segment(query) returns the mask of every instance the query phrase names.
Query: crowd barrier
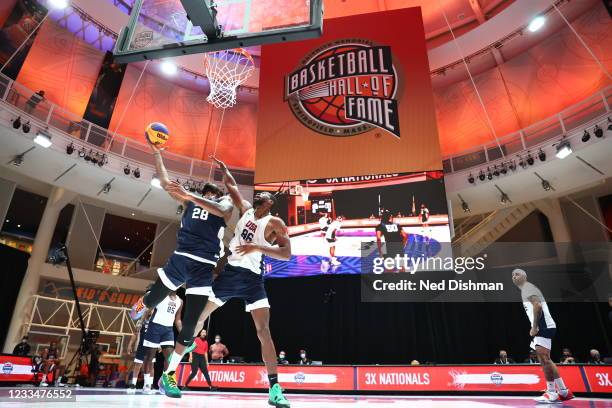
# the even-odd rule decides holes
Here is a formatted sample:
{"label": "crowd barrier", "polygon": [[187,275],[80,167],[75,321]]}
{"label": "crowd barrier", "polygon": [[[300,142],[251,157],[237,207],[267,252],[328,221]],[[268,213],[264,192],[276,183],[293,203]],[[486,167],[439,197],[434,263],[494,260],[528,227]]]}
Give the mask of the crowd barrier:
{"label": "crowd barrier", "polygon": [[[291,390],[341,391],[416,392],[497,392],[501,393],[516,392],[537,392],[545,390],[546,386],[540,365],[475,365],[399,366],[299,366],[292,365],[279,367],[279,381],[284,388]],[[264,365],[211,364],[209,368],[211,379],[214,385],[223,388],[248,389],[264,389],[268,387],[267,373]],[[612,365],[573,365],[558,367],[566,385],[575,392],[583,392],[612,393]],[[189,363],[183,363],[178,372],[179,385],[184,385],[191,371]],[[203,374],[199,372],[189,386],[198,387],[207,387]]]}

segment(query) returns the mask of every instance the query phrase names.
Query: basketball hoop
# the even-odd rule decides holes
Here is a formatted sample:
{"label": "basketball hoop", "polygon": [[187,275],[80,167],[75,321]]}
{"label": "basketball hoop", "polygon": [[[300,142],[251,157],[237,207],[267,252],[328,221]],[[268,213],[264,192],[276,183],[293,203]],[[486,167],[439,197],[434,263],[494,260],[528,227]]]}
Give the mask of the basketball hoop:
{"label": "basketball hoop", "polygon": [[208,78],[210,85],[210,93],[206,100],[217,108],[228,108],[234,106],[236,102],[237,87],[246,81],[254,69],[254,61],[250,54],[245,50],[241,48],[235,49],[223,50],[205,54],[205,72]]}

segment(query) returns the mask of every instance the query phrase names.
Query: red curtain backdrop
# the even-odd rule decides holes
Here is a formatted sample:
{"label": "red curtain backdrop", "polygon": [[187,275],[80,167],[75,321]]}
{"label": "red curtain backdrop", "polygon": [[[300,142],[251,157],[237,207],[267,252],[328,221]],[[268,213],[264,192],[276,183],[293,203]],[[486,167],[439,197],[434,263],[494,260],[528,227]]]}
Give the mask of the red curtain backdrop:
{"label": "red curtain backdrop", "polygon": [[45,90],[45,97],[51,102],[80,116],[83,114],[96,80],[103,59],[104,53],[83,42],[71,33],[61,28],[48,19],[41,27],[36,39],[17,78],[18,82],[34,91]]}
{"label": "red curtain backdrop", "polygon": [[[565,28],[536,46],[499,66],[510,92],[510,98],[505,90],[499,70],[493,69],[476,76],[475,80],[498,136],[503,136],[553,115],[592,94],[610,83],[597,64],[569,29]],[[448,155],[494,140],[470,80],[466,80],[448,87],[434,90],[437,119],[443,155]],[[602,7],[597,7],[574,22],[574,26],[594,52],[604,63],[612,71],[612,48],[607,45],[612,35],[612,24],[606,10]],[[513,111],[511,101],[516,107],[518,118]]]}
{"label": "red curtain backdrop", "polygon": [[[169,80],[148,72],[144,73],[129,106],[128,102],[141,71],[141,65],[128,65],[109,128],[113,133],[119,123],[118,134],[144,141],[144,129],[150,122],[160,122],[165,124],[170,132],[170,139],[167,145],[170,152],[200,159],[206,159],[213,153],[221,120],[222,112],[209,105],[204,94],[175,84]],[[254,169],[255,136],[257,117],[256,113],[257,109],[256,104],[240,103],[238,105],[225,111],[216,154],[229,165]],[[150,64],[148,70],[153,69]]]}

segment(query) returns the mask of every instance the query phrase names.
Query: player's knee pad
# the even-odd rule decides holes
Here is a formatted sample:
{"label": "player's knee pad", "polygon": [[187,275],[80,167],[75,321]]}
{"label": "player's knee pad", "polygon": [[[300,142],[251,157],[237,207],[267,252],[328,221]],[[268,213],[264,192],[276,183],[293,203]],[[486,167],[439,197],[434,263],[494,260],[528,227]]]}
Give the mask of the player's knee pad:
{"label": "player's knee pad", "polygon": [[164,284],[159,278],[153,285],[149,291],[145,294],[143,300],[146,307],[150,309],[155,308],[172,290],[166,286]]}
{"label": "player's knee pad", "polygon": [[186,297],[184,313],[182,319],[182,329],[177,338],[177,342],[185,346],[189,346],[194,340],[196,336],[195,332],[199,317],[208,302],[208,296],[189,294]]}

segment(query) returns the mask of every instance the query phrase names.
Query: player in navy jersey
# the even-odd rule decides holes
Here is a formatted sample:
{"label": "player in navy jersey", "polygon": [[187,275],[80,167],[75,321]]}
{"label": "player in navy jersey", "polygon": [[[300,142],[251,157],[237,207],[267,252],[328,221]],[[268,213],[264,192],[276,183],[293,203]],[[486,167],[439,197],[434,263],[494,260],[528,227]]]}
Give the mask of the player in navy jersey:
{"label": "player in navy jersey", "polygon": [[132,376],[127,388],[127,394],[134,394],[136,391],[136,385],[141,369],[144,368],[144,383],[143,392],[148,384],[152,383],[153,373],[153,364],[155,359],[152,361],[148,361],[145,345],[143,345],[146,332],[152,312],[152,310],[148,310],[138,321],[136,324],[136,332],[129,341],[127,349],[128,354],[135,353],[132,369]]}
{"label": "player in navy jersey", "polygon": [[[377,245],[380,257],[395,258],[398,256],[403,257],[405,253],[404,249],[409,235],[402,229],[401,225],[394,222],[393,217],[390,211],[385,210],[381,217],[381,223],[377,226],[376,231]],[[385,240],[385,251],[383,251],[382,236]]]}
{"label": "player in navy jersey", "polygon": [[176,339],[174,350],[170,357],[168,366],[157,383],[167,396],[178,398],[182,395],[176,384],[175,371],[184,354],[190,351],[186,348],[194,343],[195,329],[199,317],[212,293],[213,270],[219,260],[223,255],[223,246],[222,239],[227,222],[231,216],[233,208],[232,200],[225,196],[220,188],[210,183],[205,184],[201,196],[188,192],[177,182],[171,182],[162,159],[162,149],[150,144],[154,154],[157,173],[162,188],[173,198],[182,203],[185,208],[177,236],[177,247],[164,267],[158,269],[158,278],[151,289],[132,309],[132,317],[144,308],[153,309],[172,292],[185,284],[186,294],[182,327]]}

